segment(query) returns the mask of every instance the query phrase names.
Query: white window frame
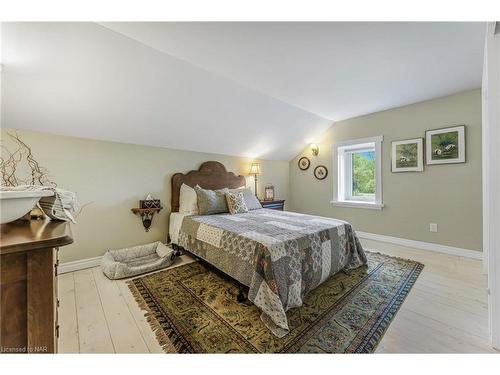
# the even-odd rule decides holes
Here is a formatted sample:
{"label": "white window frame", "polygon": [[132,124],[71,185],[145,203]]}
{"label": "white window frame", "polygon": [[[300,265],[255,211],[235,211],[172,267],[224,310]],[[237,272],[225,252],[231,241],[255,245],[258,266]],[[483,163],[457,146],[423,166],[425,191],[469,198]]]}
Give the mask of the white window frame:
{"label": "white window frame", "polygon": [[[333,147],[333,161],[334,175],[333,199],[330,203],[334,206],[375,209],[382,209],[384,206],[382,199],[382,148],[383,136],[365,138],[344,141],[335,143]],[[365,150],[371,150],[375,148],[375,175],[376,181],[374,201],[351,196],[352,184],[352,157],[346,158],[346,155]]]}

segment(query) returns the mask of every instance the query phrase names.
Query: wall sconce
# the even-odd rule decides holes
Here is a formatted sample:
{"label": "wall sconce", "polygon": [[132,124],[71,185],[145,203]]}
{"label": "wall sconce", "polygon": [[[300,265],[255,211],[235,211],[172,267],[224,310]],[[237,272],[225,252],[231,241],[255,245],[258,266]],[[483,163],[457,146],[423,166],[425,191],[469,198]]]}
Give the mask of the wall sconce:
{"label": "wall sconce", "polygon": [[310,145],[313,156],[318,156],[319,152],[319,146],[317,144],[313,143],[311,144]]}

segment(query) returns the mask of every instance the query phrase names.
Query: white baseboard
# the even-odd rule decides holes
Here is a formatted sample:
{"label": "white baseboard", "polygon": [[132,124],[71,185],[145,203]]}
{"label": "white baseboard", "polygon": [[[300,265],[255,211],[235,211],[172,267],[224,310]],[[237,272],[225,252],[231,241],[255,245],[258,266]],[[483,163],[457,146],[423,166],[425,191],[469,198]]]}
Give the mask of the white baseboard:
{"label": "white baseboard", "polygon": [[377,234],[359,231],[356,232],[360,238],[384,242],[409,247],[420,249],[452,255],[482,260],[482,252],[478,251],[460,248],[444,245],[413,240]]}
{"label": "white baseboard", "polygon": [[[449,246],[400,238],[389,236],[365,232],[357,231],[356,232],[360,238],[395,244],[398,245],[415,248],[452,255],[482,260],[482,253],[483,252]],[[60,264],[58,268],[58,273],[61,274],[80,270],[93,267],[99,266],[101,261],[102,256],[92,258],[84,259]]]}
{"label": "white baseboard", "polygon": [[97,256],[99,257],[90,258],[79,260],[63,263],[60,264],[58,268],[58,273],[61,274],[80,270],[93,267],[99,266],[101,261],[102,256]]}

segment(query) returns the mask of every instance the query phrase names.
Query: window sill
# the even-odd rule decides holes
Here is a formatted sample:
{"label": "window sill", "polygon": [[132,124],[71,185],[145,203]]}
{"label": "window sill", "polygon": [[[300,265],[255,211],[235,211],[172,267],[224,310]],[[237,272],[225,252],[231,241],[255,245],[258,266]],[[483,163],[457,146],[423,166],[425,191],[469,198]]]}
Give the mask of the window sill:
{"label": "window sill", "polygon": [[332,206],[344,207],[355,208],[361,208],[370,209],[381,210],[384,206],[384,204],[378,203],[374,203],[358,201],[332,201],[330,202]]}

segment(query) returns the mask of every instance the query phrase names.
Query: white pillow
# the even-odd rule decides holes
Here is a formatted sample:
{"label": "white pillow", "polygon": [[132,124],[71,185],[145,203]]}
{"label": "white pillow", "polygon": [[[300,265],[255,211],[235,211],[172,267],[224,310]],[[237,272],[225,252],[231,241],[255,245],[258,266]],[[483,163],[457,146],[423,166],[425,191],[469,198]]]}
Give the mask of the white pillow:
{"label": "white pillow", "polygon": [[160,242],[159,241],[156,251],[157,255],[161,258],[163,258],[167,256],[172,256],[173,250],[173,249]]}
{"label": "white pillow", "polygon": [[246,205],[249,211],[262,208],[262,206],[250,188],[244,187],[240,187],[242,188],[234,189],[230,189],[230,192],[235,193],[241,192],[243,195],[245,202]]}
{"label": "white pillow", "polygon": [[197,215],[198,213],[197,195],[195,190],[189,186],[183,183],[180,188],[179,207],[179,212],[191,215]]}

